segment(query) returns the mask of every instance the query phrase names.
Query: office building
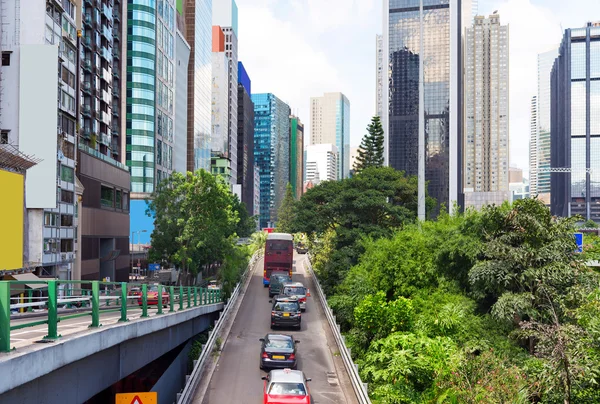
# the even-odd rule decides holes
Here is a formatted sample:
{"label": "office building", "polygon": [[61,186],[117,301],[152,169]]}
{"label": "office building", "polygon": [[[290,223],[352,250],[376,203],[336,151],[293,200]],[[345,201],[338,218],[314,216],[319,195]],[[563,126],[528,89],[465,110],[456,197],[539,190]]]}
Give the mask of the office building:
{"label": "office building", "polygon": [[290,182],[293,194],[296,199],[300,199],[303,193],[304,173],[304,125],[297,116],[290,116]]}
{"label": "office building", "polygon": [[337,159],[339,155],[337,148],[334,144],[314,144],[306,147],[306,173],[305,175],[306,181],[310,182],[314,185],[318,185],[321,181],[333,181],[338,179],[337,174],[338,163]]}
{"label": "office building", "polygon": [[462,163],[463,69],[463,32],[471,21],[471,0],[443,0],[433,3],[425,2],[423,24],[425,49],[420,49],[419,0],[402,1],[384,0],[383,34],[384,64],[389,70],[383,74],[389,79],[383,81],[383,112],[382,122],[385,135],[385,160],[387,165],[411,175],[418,175],[419,93],[419,58],[423,56],[424,67],[425,143],[425,179],[428,184],[428,194],[437,200],[439,206],[431,213],[435,215],[442,203],[451,209],[456,201],[462,207]]}
{"label": "office building", "polygon": [[580,215],[585,220],[600,222],[600,23],[588,23],[584,28],[566,29],[551,75],[551,168],[551,209],[553,214],[559,216],[569,216]]}
{"label": "office building", "polygon": [[255,180],[254,176],[255,172],[254,167],[254,105],[251,98],[251,80],[246,70],[241,61],[238,64],[238,120],[237,129],[238,133],[237,144],[237,185],[241,186],[242,202],[244,203],[249,214],[253,216],[254,208],[254,186]]}
{"label": "office building", "polygon": [[[22,264],[25,271],[34,271],[38,276],[54,277],[64,280],[73,279],[74,262],[77,249],[76,240],[77,218],[75,209],[76,191],[77,110],[78,106],[77,29],[78,9],[71,1],[48,2],[41,0],[29,1],[26,6],[13,1],[1,0],[0,5],[1,20],[0,29],[0,47],[2,54],[0,89],[0,141],[3,151],[12,150],[11,154],[33,156],[38,163],[28,168],[24,180],[24,242]],[[19,177],[12,177],[15,182],[19,182]]]}
{"label": "office building", "polygon": [[[376,35],[376,115],[382,118],[383,110],[383,88],[384,72],[385,72],[383,60],[383,35]],[[350,164],[350,168],[352,171],[352,164]]]}
{"label": "office building", "polygon": [[188,72],[191,48],[185,39],[183,34],[177,29],[175,50],[176,54],[175,73],[175,110],[173,164],[173,170],[182,173],[187,173],[187,151],[188,99],[187,95],[188,87]]}
{"label": "office building", "polygon": [[482,193],[491,198],[490,203],[509,199],[509,129],[508,125],[509,113],[508,87],[509,79],[508,59],[509,35],[508,26],[500,24],[499,14],[494,14],[486,18],[482,16],[475,17],[472,27],[466,29],[465,52],[465,110],[463,171],[465,202],[466,207],[471,206],[471,201],[477,201],[477,205],[486,203],[482,200]]}
{"label": "office building", "polygon": [[212,0],[183,0],[177,2],[178,25],[191,49],[190,54],[188,72],[187,141],[187,170],[192,172],[198,169],[210,170],[211,162],[211,110],[212,88],[212,5]]}
{"label": "office building", "polygon": [[532,127],[532,138],[530,150],[530,191],[531,195],[535,195],[547,205],[550,205],[550,194],[551,190],[550,181],[550,162],[551,158],[550,153],[551,133],[550,135],[551,115],[551,92],[550,81],[551,71],[555,60],[558,55],[558,45],[550,50],[538,55],[537,66],[538,73],[537,78],[537,93],[535,103],[535,109],[532,113],[532,125],[535,118],[535,127]]}
{"label": "office building", "polygon": [[229,107],[229,60],[225,53],[225,36],[220,26],[213,26],[212,37],[212,84],[211,135],[211,152],[213,158],[219,157],[225,159],[229,157],[228,153]]}
{"label": "office building", "polygon": [[529,175],[530,191],[532,195],[537,195],[537,169],[538,165],[537,154],[537,137],[538,121],[537,112],[538,108],[537,101],[537,96],[533,96],[531,101],[530,120],[530,128],[529,151]]}
{"label": "office building", "polygon": [[338,165],[338,174],[337,179],[348,178],[350,169],[349,161],[350,143],[350,103],[347,97],[341,93],[325,93],[323,97],[311,97],[310,105],[311,119],[311,132],[310,141],[311,145],[318,144],[334,144],[339,154],[337,159]]}
{"label": "office building", "polygon": [[273,227],[277,220],[277,212],[285,195],[287,183],[289,182],[290,156],[290,118],[291,111],[289,106],[271,93],[265,94],[252,94],[252,100],[254,104],[255,125],[254,136],[254,158],[255,166],[259,169],[260,181],[260,195],[259,222],[260,228]]}

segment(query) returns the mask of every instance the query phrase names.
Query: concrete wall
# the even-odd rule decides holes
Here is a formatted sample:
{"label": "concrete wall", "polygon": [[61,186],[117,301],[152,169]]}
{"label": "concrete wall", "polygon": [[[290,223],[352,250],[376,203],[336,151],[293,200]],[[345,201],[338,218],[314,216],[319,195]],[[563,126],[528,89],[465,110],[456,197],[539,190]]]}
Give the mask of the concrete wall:
{"label": "concrete wall", "polygon": [[163,374],[159,380],[150,391],[158,393],[158,404],[171,404],[177,401],[177,394],[184,388],[187,374],[188,355],[191,349],[192,341],[190,340]]}
{"label": "concrete wall", "polygon": [[124,324],[101,328],[92,332],[58,341],[53,344],[35,346],[28,351],[18,351],[0,357],[0,368],[12,370],[0,379],[0,403],[23,404],[80,404],[127,376],[205,330],[216,318],[217,314],[224,306],[220,303]]}

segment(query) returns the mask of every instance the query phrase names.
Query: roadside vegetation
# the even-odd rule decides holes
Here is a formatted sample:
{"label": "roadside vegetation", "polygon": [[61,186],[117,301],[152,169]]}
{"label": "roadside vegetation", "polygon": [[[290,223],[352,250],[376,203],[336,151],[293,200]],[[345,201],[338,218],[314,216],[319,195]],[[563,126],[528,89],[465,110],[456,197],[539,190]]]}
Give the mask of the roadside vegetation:
{"label": "roadside vegetation", "polygon": [[[295,205],[291,230],[308,235],[314,268],[333,308],[364,382],[368,383],[373,402],[382,404],[417,403],[600,403],[600,280],[598,274],[585,265],[588,260],[597,258],[600,250],[597,236],[586,235],[583,255],[575,252],[576,219],[554,218],[540,200],[528,199],[453,215],[443,213],[436,219],[420,223],[416,221],[417,199],[416,179],[389,168],[366,166],[353,178],[335,182],[325,182],[309,190]],[[435,202],[428,200],[428,212]]]}

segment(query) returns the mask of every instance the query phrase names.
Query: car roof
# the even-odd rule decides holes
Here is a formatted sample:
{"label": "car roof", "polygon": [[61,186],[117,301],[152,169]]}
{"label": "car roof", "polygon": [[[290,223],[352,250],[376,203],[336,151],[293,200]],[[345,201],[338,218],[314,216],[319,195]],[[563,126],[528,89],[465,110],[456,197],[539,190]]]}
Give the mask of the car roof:
{"label": "car roof", "polygon": [[278,240],[293,241],[293,237],[291,234],[281,233],[269,233],[267,236],[267,240],[270,241],[274,240]]}
{"label": "car roof", "polygon": [[297,301],[297,297],[294,296],[278,295],[274,297],[275,302],[276,301],[280,301],[282,302],[291,301],[295,302]]}
{"label": "car roof", "polygon": [[285,382],[304,383],[304,377],[303,372],[298,370],[284,369],[280,369],[276,370],[272,370],[270,373],[270,382]]}
{"label": "car roof", "polygon": [[284,287],[290,286],[291,287],[306,287],[300,282],[289,282],[284,284]]}
{"label": "car roof", "polygon": [[267,334],[266,337],[267,339],[272,340],[278,339],[281,340],[285,339],[289,339],[293,340],[293,338],[291,335],[283,334]]}

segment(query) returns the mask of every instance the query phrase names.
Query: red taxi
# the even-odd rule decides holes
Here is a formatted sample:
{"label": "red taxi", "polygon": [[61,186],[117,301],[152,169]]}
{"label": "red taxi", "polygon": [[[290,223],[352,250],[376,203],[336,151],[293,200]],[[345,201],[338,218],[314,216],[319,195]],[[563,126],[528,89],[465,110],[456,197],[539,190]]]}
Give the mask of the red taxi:
{"label": "red taxi", "polygon": [[[158,305],[158,285],[153,285],[148,287],[147,292],[147,305]],[[162,288],[162,305],[166,307],[169,303],[169,294],[166,287],[164,285]],[[138,296],[138,301],[139,307],[143,305],[142,293],[140,292]]]}
{"label": "red taxi", "polygon": [[272,370],[267,376],[261,377],[264,381],[263,396],[263,404],[311,404],[312,402],[307,382],[312,380],[306,377],[302,371],[287,369],[280,370]]}

